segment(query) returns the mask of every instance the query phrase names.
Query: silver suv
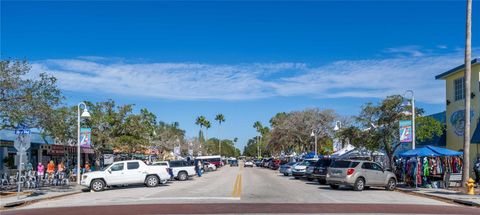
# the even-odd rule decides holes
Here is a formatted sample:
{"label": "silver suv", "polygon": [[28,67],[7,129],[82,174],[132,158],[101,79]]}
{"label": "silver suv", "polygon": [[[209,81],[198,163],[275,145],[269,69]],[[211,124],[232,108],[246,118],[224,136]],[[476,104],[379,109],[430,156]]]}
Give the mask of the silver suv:
{"label": "silver suv", "polygon": [[353,190],[360,191],[366,187],[373,186],[381,186],[391,191],[395,189],[397,180],[395,174],[391,172],[385,170],[378,164],[370,161],[358,160],[337,160],[332,162],[331,166],[329,167],[328,172],[326,176],[326,181],[332,189],[338,189],[340,185],[353,186]]}

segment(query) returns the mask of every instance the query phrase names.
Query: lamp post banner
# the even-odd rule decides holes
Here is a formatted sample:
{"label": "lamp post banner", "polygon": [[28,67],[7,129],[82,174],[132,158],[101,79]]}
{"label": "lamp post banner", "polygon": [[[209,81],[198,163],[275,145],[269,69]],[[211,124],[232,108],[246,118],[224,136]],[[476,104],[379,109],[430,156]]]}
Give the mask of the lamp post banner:
{"label": "lamp post banner", "polygon": [[81,128],[80,131],[80,146],[86,148],[90,148],[91,144],[91,129],[89,128]]}
{"label": "lamp post banner", "polygon": [[412,131],[412,121],[410,120],[402,120],[399,122],[400,132],[400,142],[403,143],[413,142]]}

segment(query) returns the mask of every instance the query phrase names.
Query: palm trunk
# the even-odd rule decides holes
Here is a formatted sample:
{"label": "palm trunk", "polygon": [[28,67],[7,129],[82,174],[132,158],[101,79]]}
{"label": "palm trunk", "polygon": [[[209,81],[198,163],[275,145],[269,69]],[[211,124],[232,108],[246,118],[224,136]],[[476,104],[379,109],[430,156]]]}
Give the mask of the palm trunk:
{"label": "palm trunk", "polygon": [[462,186],[466,187],[466,183],[469,178],[470,168],[470,134],[470,105],[471,99],[470,95],[471,91],[471,22],[472,4],[472,0],[467,0],[466,21],[466,32],[465,55],[465,109],[464,130],[465,128],[464,137],[464,145],[463,143],[464,151],[464,164],[462,172]]}

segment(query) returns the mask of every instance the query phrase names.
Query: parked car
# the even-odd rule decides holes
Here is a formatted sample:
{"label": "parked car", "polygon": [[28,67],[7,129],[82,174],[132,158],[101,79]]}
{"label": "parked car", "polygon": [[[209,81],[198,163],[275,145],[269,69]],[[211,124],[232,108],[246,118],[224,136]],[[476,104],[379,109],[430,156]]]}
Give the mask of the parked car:
{"label": "parked car", "polygon": [[281,160],[277,159],[272,159],[270,162],[269,168],[273,170],[278,170],[280,166]]}
{"label": "parked car", "polygon": [[272,159],[273,158],[267,158],[269,159],[264,159],[262,162],[262,167],[267,168],[269,164]]}
{"label": "parked car", "polygon": [[332,189],[338,189],[340,185],[352,186],[354,190],[358,191],[362,191],[365,187],[370,186],[381,186],[391,191],[395,189],[397,181],[395,174],[389,171],[384,170],[380,165],[374,162],[362,160],[334,160],[328,169],[326,180],[327,184],[329,184]]}
{"label": "parked car", "polygon": [[306,172],[306,168],[312,163],[316,162],[319,159],[307,159],[298,164],[294,167],[293,166],[292,173],[292,177],[293,175],[295,179],[298,179],[305,176]]}
{"label": "parked car", "polygon": [[249,160],[250,161],[247,161],[244,163],[244,167],[253,167],[254,165],[254,163],[253,162]]}
{"label": "parked car", "polygon": [[254,160],[256,161],[254,162],[257,167],[260,167],[262,164],[262,160],[260,159],[256,159],[258,160]]}
{"label": "parked car", "polygon": [[238,161],[239,160],[231,160],[229,161],[231,168],[233,166],[237,166],[238,167],[239,166]]}
{"label": "parked car", "polygon": [[121,161],[115,162],[108,166],[104,170],[98,171],[88,172],[82,175],[81,181],[81,185],[89,188],[94,191],[101,191],[108,187],[116,185],[135,184],[144,184],[148,187],[154,187],[160,184],[166,183],[170,177],[166,166],[160,166],[146,165],[142,160],[129,160],[125,161]]}
{"label": "parked car", "polygon": [[169,161],[169,166],[171,170],[173,177],[174,178],[180,181],[184,181],[188,179],[189,177],[193,177],[196,173],[194,164],[185,160],[178,160],[174,161]]}
{"label": "parked car", "polygon": [[292,174],[292,168],[298,163],[296,162],[290,162],[282,165],[280,165],[279,172],[283,174],[285,175],[283,176],[288,176]]}
{"label": "parked car", "polygon": [[204,162],[203,164],[204,168],[204,170],[208,172],[211,171],[215,171],[217,169],[216,165],[213,164],[208,162]]}
{"label": "parked car", "polygon": [[167,167],[167,170],[170,175],[170,179],[173,179],[173,175],[174,177],[172,170],[173,169],[170,169],[169,161],[156,161],[152,163],[152,165],[157,166],[163,166]]}
{"label": "parked car", "polygon": [[[329,167],[332,161],[330,158],[321,158],[315,163],[311,166],[307,168],[307,174],[306,172],[307,179],[311,180],[315,180],[316,179],[321,184],[326,184],[326,175]],[[312,168],[310,172],[308,168]]]}

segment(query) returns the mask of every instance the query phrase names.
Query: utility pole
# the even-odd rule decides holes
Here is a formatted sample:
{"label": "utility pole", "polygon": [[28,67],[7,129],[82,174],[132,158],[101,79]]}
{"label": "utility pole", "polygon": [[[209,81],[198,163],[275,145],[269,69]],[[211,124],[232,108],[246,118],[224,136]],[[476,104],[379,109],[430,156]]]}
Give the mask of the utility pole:
{"label": "utility pole", "polygon": [[466,29],[465,52],[465,75],[464,73],[465,87],[464,91],[465,99],[465,109],[464,130],[465,128],[464,135],[464,146],[463,144],[464,152],[464,157],[463,164],[464,162],[462,173],[462,186],[465,187],[466,183],[469,178],[470,168],[470,126],[471,122],[470,121],[470,107],[471,99],[470,95],[471,91],[471,24],[472,4],[472,0],[467,0],[466,19]]}

